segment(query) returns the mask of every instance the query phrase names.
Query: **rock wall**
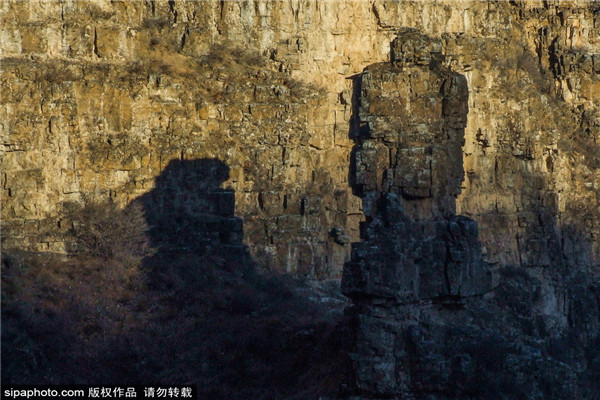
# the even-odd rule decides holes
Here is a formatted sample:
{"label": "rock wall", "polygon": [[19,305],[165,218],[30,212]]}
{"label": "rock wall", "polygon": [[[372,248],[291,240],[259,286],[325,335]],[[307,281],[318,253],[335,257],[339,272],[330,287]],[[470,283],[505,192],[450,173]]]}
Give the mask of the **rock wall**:
{"label": "rock wall", "polygon": [[[493,271],[505,264],[536,267],[554,263],[558,247],[578,268],[598,271],[600,249],[598,149],[599,134],[600,10],[592,1],[499,2],[457,1],[392,2],[388,1],[258,1],[210,2],[158,1],[133,2],[97,1],[28,2],[4,1],[1,6],[2,87],[1,102],[3,247],[60,252],[65,250],[61,231],[68,228],[60,205],[89,194],[110,196],[123,206],[153,190],[164,169],[173,161],[220,160],[230,169],[222,188],[235,192],[235,215],[243,219],[244,241],[260,261],[301,275],[339,275],[351,252],[347,241],[359,241],[359,224],[369,212],[353,194],[350,180],[356,121],[354,79],[366,67],[389,59],[391,42],[401,28],[415,28],[439,40],[436,44],[445,55],[444,67],[465,77],[470,91],[462,154],[465,176],[456,205],[457,212],[478,221],[483,254]],[[418,198],[430,190],[434,199],[441,188],[426,184],[427,175],[403,177],[393,179]],[[428,155],[416,153],[405,156],[426,164]],[[176,181],[163,187],[185,185]],[[185,190],[170,194],[185,197]],[[439,169],[431,168],[432,180]]]}

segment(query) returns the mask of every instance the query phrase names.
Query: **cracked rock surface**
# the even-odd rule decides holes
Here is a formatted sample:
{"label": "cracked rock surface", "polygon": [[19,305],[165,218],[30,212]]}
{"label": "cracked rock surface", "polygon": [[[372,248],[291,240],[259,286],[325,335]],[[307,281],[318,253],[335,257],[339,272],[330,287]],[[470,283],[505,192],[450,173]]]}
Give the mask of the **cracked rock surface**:
{"label": "cracked rock surface", "polygon": [[360,91],[357,126],[364,127],[357,132],[355,183],[368,211],[361,242],[353,245],[352,260],[346,264],[342,284],[344,293],[353,300],[353,307],[348,310],[353,319],[354,336],[350,352],[354,367],[347,389],[349,399],[478,399],[597,398],[600,394],[597,368],[600,358],[597,346],[599,337],[598,282],[592,276],[565,268],[568,260],[556,258],[549,268],[531,270],[509,267],[501,270],[502,283],[493,287],[491,266],[483,260],[476,221],[455,213],[455,200],[460,192],[463,163],[461,150],[468,110],[468,86],[465,78],[442,67],[438,41],[412,30],[402,33],[393,41],[391,62],[368,67],[355,82]]}

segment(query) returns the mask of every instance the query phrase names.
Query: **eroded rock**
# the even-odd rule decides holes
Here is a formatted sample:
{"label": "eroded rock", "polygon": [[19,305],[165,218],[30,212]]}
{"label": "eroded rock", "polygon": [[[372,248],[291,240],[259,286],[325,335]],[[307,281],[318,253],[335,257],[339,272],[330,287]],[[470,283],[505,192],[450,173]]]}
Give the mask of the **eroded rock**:
{"label": "eroded rock", "polygon": [[[443,57],[438,51],[438,41],[412,30],[402,31],[392,43],[392,62],[367,67],[360,81],[360,102],[358,125],[368,126],[357,134],[355,166],[357,191],[362,196],[367,222],[362,231],[362,241],[353,245],[352,258],[345,266],[342,284],[343,292],[353,300],[353,307],[348,310],[353,319],[354,338],[350,350],[354,371],[348,384],[348,399],[487,399],[586,398],[600,394],[600,387],[591,383],[595,373],[578,363],[583,358],[598,360],[598,352],[589,347],[599,338],[598,307],[586,302],[598,296],[593,277],[564,267],[570,262],[560,250],[553,253],[545,251],[558,237],[551,218],[539,219],[543,229],[535,233],[544,243],[527,242],[527,262],[539,266],[530,270],[520,267],[505,268],[498,286],[493,286],[491,266],[483,258],[476,220],[455,213],[455,198],[460,194],[463,177],[463,148],[468,109],[468,89],[465,77],[442,66]],[[559,341],[569,356],[560,357],[551,350]]]}

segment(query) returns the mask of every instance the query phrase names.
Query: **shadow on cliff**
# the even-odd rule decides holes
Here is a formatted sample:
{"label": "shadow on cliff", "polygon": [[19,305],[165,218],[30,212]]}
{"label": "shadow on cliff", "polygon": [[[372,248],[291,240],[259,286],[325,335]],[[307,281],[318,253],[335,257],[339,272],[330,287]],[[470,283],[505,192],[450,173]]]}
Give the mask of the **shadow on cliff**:
{"label": "shadow on cliff", "polygon": [[[242,242],[243,223],[235,214],[234,192],[219,187],[228,179],[229,167],[215,158],[186,161],[172,161],[157,178],[154,189],[121,210],[111,202],[102,201],[73,208],[72,219],[77,222],[75,236],[85,245],[81,251],[68,258],[39,254],[2,255],[2,333],[3,383],[48,384],[124,384],[198,384],[198,398],[301,399],[336,394],[347,364],[341,349],[341,339],[345,331],[341,307],[321,302],[322,297],[309,286],[298,282],[286,275],[266,271],[252,260]],[[145,235],[154,252],[141,259],[143,242]]]}
{"label": "shadow on cliff", "polygon": [[252,271],[255,267],[249,255],[247,247],[243,245],[243,221],[235,215],[235,193],[231,190],[222,189],[221,185],[229,178],[229,166],[217,159],[199,159],[195,160],[172,160],[156,179],[154,187],[151,191],[132,202],[131,206],[142,205],[148,226],[147,236],[156,253],[145,259],[143,264],[153,279],[154,284],[160,285],[165,283],[163,267],[178,259],[185,254],[188,258],[207,257],[219,259],[240,273]]}
{"label": "shadow on cliff", "polygon": [[176,160],[171,161],[155,181],[154,189],[136,200],[143,205],[147,221],[150,226],[149,236],[151,240],[151,245],[169,249],[169,251],[183,251],[190,250],[203,252],[208,248],[219,244],[242,246],[243,228],[242,220],[234,216],[235,210],[235,195],[233,191],[222,189],[221,185],[229,178],[229,167],[218,159],[199,159],[186,161]]}
{"label": "shadow on cliff", "polygon": [[363,195],[362,188],[357,185],[356,178],[357,161],[356,156],[358,149],[362,146],[363,138],[368,135],[368,125],[362,125],[362,132],[359,114],[362,74],[357,74],[347,78],[352,81],[351,113],[348,132],[348,138],[355,142],[351,151],[350,158],[350,162],[348,174],[348,181],[353,195],[361,197]]}
{"label": "shadow on cliff", "polygon": [[169,319],[181,320],[183,327],[188,317],[180,316],[181,311],[193,313],[196,325],[175,335],[182,342],[175,344],[170,339],[163,345],[175,352],[181,348],[195,349],[182,366],[193,370],[192,376],[200,380],[200,395],[209,398],[296,398],[299,391],[335,393],[344,367],[337,350],[341,344],[339,318],[331,315],[329,310],[306,298],[310,291],[286,275],[266,271],[254,261],[243,241],[243,221],[235,215],[235,192],[220,187],[229,177],[229,167],[218,159],[172,160],[156,180],[154,189],[134,202],[142,205],[149,225],[148,235],[156,253],[144,260],[144,268],[148,274],[150,287],[170,305],[165,308]]}
{"label": "shadow on cliff", "polygon": [[[497,342],[513,347],[509,351],[540,371],[540,377],[536,379],[530,378],[517,385],[524,393],[531,393],[532,388],[550,398],[598,398],[600,389],[600,282],[590,242],[586,237],[585,230],[579,223],[573,224],[559,222],[557,210],[542,204],[536,204],[523,211],[519,216],[524,226],[517,234],[519,263],[515,265],[503,265],[496,269],[498,283],[494,290],[494,297],[488,306],[497,307],[498,320],[502,320],[513,328],[513,332],[498,338]],[[499,332],[498,321],[485,321],[488,327],[493,326]],[[539,177],[531,175],[530,183],[539,181]],[[522,343],[526,348],[515,348],[514,343]],[[587,366],[581,369],[576,366],[582,362]],[[507,360],[502,357],[501,363],[506,364]],[[557,380],[563,384],[556,385]]]}

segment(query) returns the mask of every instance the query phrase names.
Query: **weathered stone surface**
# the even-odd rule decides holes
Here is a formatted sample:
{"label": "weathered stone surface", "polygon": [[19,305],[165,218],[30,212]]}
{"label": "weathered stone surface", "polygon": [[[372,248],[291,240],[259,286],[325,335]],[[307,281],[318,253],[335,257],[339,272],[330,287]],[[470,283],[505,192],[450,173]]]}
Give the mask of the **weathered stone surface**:
{"label": "weathered stone surface", "polygon": [[[361,210],[359,202],[349,200],[345,214],[331,206],[334,191],[349,191],[348,169],[353,143],[347,132],[352,112],[352,77],[369,65],[387,60],[391,49],[399,68],[407,61],[434,65],[443,51],[446,66],[465,77],[471,90],[463,153],[466,177],[456,207],[478,221],[486,256],[496,265],[531,259],[520,255],[536,224],[540,207],[555,217],[562,243],[573,242],[562,226],[577,226],[582,214],[589,224],[578,227],[580,245],[586,247],[585,267],[598,269],[600,227],[598,213],[598,112],[600,39],[597,7],[588,1],[560,2],[399,2],[381,1],[275,2],[258,0],[249,2],[41,2],[4,1],[1,6],[2,80],[2,221],[57,220],[61,202],[79,200],[81,195],[105,191],[123,205],[148,192],[164,167],[173,159],[220,159],[232,169],[227,186],[236,192],[236,214],[245,220],[245,241],[254,251],[288,268],[288,249],[272,243],[279,238],[255,234],[267,230],[270,216],[296,215],[301,198],[319,195],[323,200],[319,211],[328,225],[312,233],[311,246],[327,255],[328,268],[341,273],[341,263],[318,242],[336,248],[328,231],[339,225],[357,242]],[[438,189],[428,186],[427,168],[404,174],[387,178],[418,199]],[[406,107],[410,88],[391,77],[383,89],[395,86],[402,95],[380,101],[372,100],[373,113]],[[6,246],[37,247],[41,238],[3,229]],[[289,200],[282,207],[260,209],[258,194],[276,191]],[[440,93],[410,102],[431,133],[437,132],[427,121],[430,104]],[[415,27],[434,40],[389,43],[401,29],[405,37],[415,36]],[[372,129],[382,136],[404,122],[381,118]],[[408,157],[427,164],[427,149],[415,147]],[[427,79],[414,76],[411,85],[422,94]],[[412,132],[405,131],[406,141],[424,134],[417,124]],[[304,229],[301,223],[293,229],[300,238]],[[432,179],[442,166],[432,166]],[[390,165],[399,155],[390,154]],[[539,251],[550,252],[544,244]]]}
{"label": "weathered stone surface", "polygon": [[[476,221],[467,217],[454,215],[454,203],[461,189],[464,135],[467,119],[469,90],[465,78],[440,66],[444,56],[436,51],[438,41],[412,30],[401,32],[393,42],[392,62],[367,67],[361,79],[354,79],[360,90],[357,127],[367,123],[369,128],[356,132],[355,182],[364,202],[367,222],[362,232],[362,241],[353,245],[352,259],[345,266],[342,284],[343,292],[354,301],[347,313],[352,316],[355,335],[350,350],[354,373],[349,380],[345,398],[357,400],[389,398],[400,399],[478,399],[597,398],[600,394],[596,372],[589,367],[597,365],[600,355],[595,347],[600,337],[598,277],[590,274],[574,254],[561,251],[559,236],[573,237],[574,233],[558,230],[552,216],[541,208],[535,215],[519,214],[522,226],[528,228],[527,242],[519,243],[521,267],[504,267],[495,286],[489,264],[483,259]],[[422,97],[434,99],[426,110],[417,104]],[[537,191],[545,186],[543,180],[537,180]],[[532,226],[527,223],[536,217],[539,223]],[[594,360],[583,366],[582,359]]]}
{"label": "weathered stone surface", "polygon": [[[0,125],[2,148],[2,248],[64,253],[62,203],[81,200],[84,195],[111,196],[120,206],[150,198],[165,218],[177,217],[189,222],[189,232],[173,233],[185,239],[201,232],[199,241],[236,243],[242,218],[244,241],[263,264],[305,275],[339,275],[350,254],[344,234],[357,243],[360,223],[368,219],[367,241],[357,246],[344,281],[349,294],[369,289],[384,304],[423,298],[429,308],[394,307],[394,316],[384,307],[368,307],[360,330],[376,344],[378,361],[359,357],[358,386],[372,397],[462,398],[595,398],[600,377],[597,300],[600,263],[600,7],[589,1],[290,1],[6,1],[0,3],[1,86]],[[162,187],[160,178],[171,163],[218,160],[229,168],[229,180],[186,199],[180,178]],[[493,287],[485,303],[465,295],[484,292],[488,278],[478,252],[491,270]],[[368,241],[390,244],[390,250],[368,249]],[[454,215],[462,214],[478,222],[480,247],[471,221]],[[208,209],[212,218],[194,219],[193,215]],[[385,327],[371,328],[370,315]],[[371,250],[382,262],[367,258]],[[235,195],[235,218],[230,212]]]}

